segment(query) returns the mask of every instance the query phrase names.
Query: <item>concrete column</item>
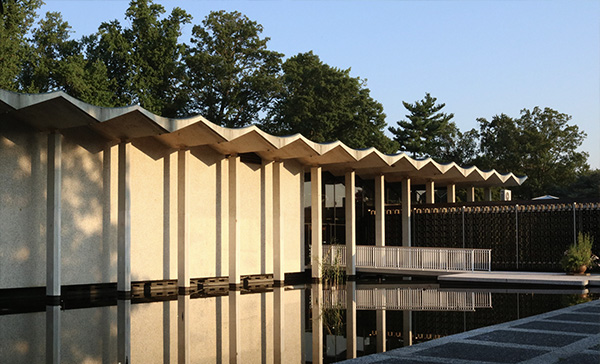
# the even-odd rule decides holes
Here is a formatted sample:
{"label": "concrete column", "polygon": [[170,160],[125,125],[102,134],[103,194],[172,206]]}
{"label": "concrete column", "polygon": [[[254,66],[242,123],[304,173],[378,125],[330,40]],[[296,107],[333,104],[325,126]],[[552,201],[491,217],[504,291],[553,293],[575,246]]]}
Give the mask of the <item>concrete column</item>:
{"label": "concrete column", "polygon": [[190,150],[178,150],[178,166],[177,170],[178,176],[177,184],[178,198],[178,283],[178,289],[181,294],[188,294],[190,291],[189,252],[190,246],[190,232],[189,213],[191,204],[190,197],[190,179],[189,166]]}
{"label": "concrete column", "polygon": [[346,334],[347,340],[347,359],[356,358],[357,354],[357,330],[356,311],[357,307],[356,300],[356,282],[348,280],[346,284],[346,326],[347,330]]}
{"label": "concrete column", "polygon": [[60,364],[61,360],[61,310],[61,305],[46,305],[46,364]]}
{"label": "concrete column", "polygon": [[312,233],[311,238],[311,258],[312,278],[320,280],[322,277],[321,267],[320,267],[322,260],[322,174],[321,167],[311,167],[311,229]]}
{"label": "concrete column", "polygon": [[284,280],[284,227],[284,216],[283,212],[285,207],[283,206],[282,183],[281,178],[283,166],[283,162],[279,161],[275,161],[273,164],[273,242],[273,267],[274,271],[273,275],[274,285],[282,285]]}
{"label": "concrete column", "polygon": [[191,362],[190,329],[191,325],[190,312],[190,295],[178,295],[178,327],[177,325],[178,333],[178,338],[177,342],[178,346],[178,364],[188,364]]}
{"label": "concrete column", "polygon": [[492,195],[492,191],[491,187],[487,187],[484,189],[485,201],[491,201],[493,200]]}
{"label": "concrete column", "polygon": [[274,364],[284,364],[285,342],[285,322],[284,287],[273,287],[274,303],[274,307],[273,305],[274,315],[273,321],[274,327],[273,335],[274,343]]}
{"label": "concrete column", "polygon": [[407,178],[402,181],[402,190],[401,194],[402,204],[402,246],[407,247],[411,247],[411,179]]}
{"label": "concrete column", "polygon": [[240,157],[236,155],[229,157],[229,283],[230,289],[239,289],[241,283],[239,266],[240,254],[240,211],[241,213],[239,172],[240,166]]}
{"label": "concrete column", "polygon": [[323,304],[323,295],[322,284],[312,284],[311,289],[312,315],[312,364],[323,364],[323,316],[321,311]]}
{"label": "concrete column", "polygon": [[376,215],[375,236],[376,246],[385,246],[385,181],[383,175],[375,176],[375,205]]}
{"label": "concrete column", "polygon": [[[377,333],[376,352],[386,352],[386,339],[387,335],[386,318],[386,309],[377,309],[376,312],[376,327]],[[385,296],[383,296],[384,301],[383,304],[385,308]]]}
{"label": "concrete column", "polygon": [[229,293],[229,361],[231,364],[238,363],[243,363],[240,353],[241,340],[240,313],[239,306],[240,294],[240,290],[230,290]]}
{"label": "concrete column", "polygon": [[431,204],[435,203],[435,192],[434,181],[427,181],[426,184],[426,202],[427,204]]}
{"label": "concrete column", "polygon": [[466,188],[467,194],[467,202],[475,202],[475,188],[472,186],[470,186]]}
{"label": "concrete column", "polygon": [[122,363],[131,363],[131,299],[117,299],[117,351],[117,362]]}
{"label": "concrete column", "polygon": [[346,273],[349,278],[356,276],[356,219],[355,196],[355,171],[348,171],[345,175],[345,217],[346,239]]}
{"label": "concrete column", "polygon": [[455,203],[456,201],[455,186],[456,188],[455,184],[450,184],[448,185],[447,186],[447,202],[450,203]]}
{"label": "concrete column", "polygon": [[117,229],[118,251],[118,265],[117,288],[118,292],[122,292],[127,296],[131,291],[131,211],[130,168],[130,155],[132,146],[129,142],[124,141],[118,144],[118,223]]}
{"label": "concrete column", "polygon": [[61,185],[62,165],[61,161],[62,157],[62,134],[55,132],[48,135],[47,168],[47,219],[46,232],[47,236],[46,257],[46,293],[49,303],[56,304],[60,304],[61,286]]}

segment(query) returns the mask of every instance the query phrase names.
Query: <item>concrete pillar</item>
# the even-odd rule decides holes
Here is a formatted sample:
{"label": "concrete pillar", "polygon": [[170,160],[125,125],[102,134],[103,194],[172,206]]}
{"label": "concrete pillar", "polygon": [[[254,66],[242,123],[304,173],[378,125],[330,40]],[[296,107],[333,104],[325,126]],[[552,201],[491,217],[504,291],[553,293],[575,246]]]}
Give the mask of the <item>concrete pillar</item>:
{"label": "concrete pillar", "polygon": [[322,260],[322,174],[321,167],[311,167],[311,229],[312,233],[311,240],[311,260],[312,278],[320,280],[322,277],[321,267],[320,267]]}
{"label": "concrete pillar", "polygon": [[273,275],[274,285],[283,285],[284,279],[284,235],[284,212],[282,189],[282,176],[283,162],[279,161],[275,161],[273,164],[273,216],[273,268],[274,272]]}
{"label": "concrete pillar", "polygon": [[376,246],[385,246],[385,181],[383,175],[379,175],[375,177],[375,207],[376,215],[375,236]]}
{"label": "concrete pillar", "polygon": [[357,307],[356,300],[356,282],[348,280],[346,284],[346,326],[347,330],[346,334],[347,342],[347,359],[356,358],[357,354],[357,328],[356,311]]}
{"label": "concrete pillar", "polygon": [[234,155],[229,158],[229,285],[230,289],[239,289],[241,283],[239,266],[240,252],[240,215],[241,211],[240,194],[240,182],[239,178],[240,160],[240,156]]}
{"label": "concrete pillar", "polygon": [[346,239],[346,273],[348,278],[356,276],[356,219],[355,196],[355,171],[348,171],[345,175],[345,217]]}
{"label": "concrete pillar", "polygon": [[47,219],[46,232],[47,236],[46,257],[46,295],[50,304],[60,304],[61,286],[61,185],[62,165],[61,161],[62,157],[62,134],[55,132],[48,135],[47,166]]}
{"label": "concrete pillar", "polygon": [[117,299],[117,355],[118,353],[117,362],[120,363],[131,363],[131,299]]}
{"label": "concrete pillar", "polygon": [[190,248],[190,232],[189,213],[191,204],[190,197],[190,179],[189,166],[190,150],[178,150],[178,166],[177,170],[178,176],[177,184],[178,198],[178,287],[180,294],[188,294],[190,291],[189,252]]}
{"label": "concrete pillar", "polygon": [[427,181],[426,184],[426,202],[427,204],[431,204],[435,203],[435,192],[434,181]]}
{"label": "concrete pillar", "polygon": [[323,364],[323,315],[321,311],[323,304],[323,295],[322,284],[312,284],[311,287],[312,317],[312,364]]}
{"label": "concrete pillar", "polygon": [[177,327],[178,333],[178,338],[177,342],[178,346],[178,364],[189,364],[191,361],[190,328],[192,323],[190,316],[190,295],[178,295],[177,299],[178,301],[178,323]]}
{"label": "concrete pillar", "polygon": [[467,194],[467,202],[475,202],[475,188],[472,186],[470,186],[466,188]]}
{"label": "concrete pillar", "polygon": [[61,360],[60,348],[61,348],[61,305],[46,305],[46,364],[60,364]]}
{"label": "concrete pillar", "polygon": [[274,364],[284,364],[285,343],[285,322],[284,287],[273,287],[274,304],[273,308],[274,312],[273,322],[274,326],[273,336],[274,342]]}
{"label": "concrete pillar", "polygon": [[447,186],[447,202],[450,203],[455,203],[456,201],[455,186],[456,188],[455,184],[450,184],[448,185]]}
{"label": "concrete pillar", "polygon": [[401,196],[402,202],[402,246],[407,247],[411,247],[411,181],[408,177],[401,182],[402,188]]}
{"label": "concrete pillar", "polygon": [[131,212],[130,165],[131,143],[124,141],[118,144],[118,223],[117,229],[118,251],[118,263],[117,290],[126,296],[130,295],[131,289]]}
{"label": "concrete pillar", "polygon": [[492,195],[492,191],[491,187],[487,187],[484,189],[485,201],[491,201],[493,200]]}
{"label": "concrete pillar", "polygon": [[230,290],[229,293],[229,360],[230,364],[243,363],[243,361],[240,355],[241,349],[241,338],[240,315],[239,303],[240,297],[240,290]]}

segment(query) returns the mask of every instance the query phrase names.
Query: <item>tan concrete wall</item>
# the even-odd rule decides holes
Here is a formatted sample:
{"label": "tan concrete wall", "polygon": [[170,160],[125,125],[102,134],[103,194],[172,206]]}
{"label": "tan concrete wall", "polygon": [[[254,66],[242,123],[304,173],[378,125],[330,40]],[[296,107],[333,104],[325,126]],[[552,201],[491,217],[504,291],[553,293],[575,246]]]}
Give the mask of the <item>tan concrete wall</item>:
{"label": "tan concrete wall", "polygon": [[4,123],[0,123],[0,276],[0,289],[5,288],[39,286],[45,285],[45,259],[46,251],[45,247],[46,201],[45,195],[46,187],[46,152],[47,136],[28,129],[10,127]]}

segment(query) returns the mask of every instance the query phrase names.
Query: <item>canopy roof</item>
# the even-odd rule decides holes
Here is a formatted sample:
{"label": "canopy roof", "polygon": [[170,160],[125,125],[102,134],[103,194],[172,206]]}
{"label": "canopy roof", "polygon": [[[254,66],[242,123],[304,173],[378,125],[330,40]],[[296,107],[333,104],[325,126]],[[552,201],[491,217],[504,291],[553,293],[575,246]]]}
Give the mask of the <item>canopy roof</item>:
{"label": "canopy roof", "polygon": [[349,170],[354,170],[361,178],[370,178],[383,173],[387,181],[399,181],[405,178],[411,178],[413,185],[432,181],[436,183],[478,186],[501,186],[505,187],[521,185],[528,177],[518,177],[511,173],[503,174],[494,171],[484,171],[474,167],[461,167],[455,163],[441,164],[429,158],[422,160],[412,158],[405,154],[386,155],[373,148],[362,150],[353,149],[338,141],[324,144],[312,142],[300,134],[282,137],[270,135],[255,126],[233,129],[221,127],[200,116],[181,119],[174,119],[158,116],[137,105],[117,108],[98,107],[78,100],[61,91],[42,94],[20,94],[0,89],[0,123],[26,124],[40,131],[59,131],[64,134],[77,130],[75,141],[85,145],[85,139],[81,136],[102,138],[109,142],[130,141],[145,146],[144,151],[155,156],[165,155],[177,149],[207,146],[225,155],[248,153],[255,153],[265,160],[296,160],[307,166],[319,166],[335,175],[342,175]]}

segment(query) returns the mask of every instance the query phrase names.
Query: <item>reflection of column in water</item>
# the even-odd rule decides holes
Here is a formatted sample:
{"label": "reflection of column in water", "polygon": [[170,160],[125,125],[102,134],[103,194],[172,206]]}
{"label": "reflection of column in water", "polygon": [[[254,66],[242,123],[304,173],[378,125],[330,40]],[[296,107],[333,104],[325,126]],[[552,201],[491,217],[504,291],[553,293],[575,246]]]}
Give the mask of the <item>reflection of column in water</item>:
{"label": "reflection of column in water", "polygon": [[376,321],[377,339],[376,348],[377,352],[386,352],[386,338],[387,334],[386,319],[386,309],[385,311],[386,303],[386,294],[385,296],[386,289],[376,290],[376,294],[381,292],[381,309],[377,309],[376,314]]}
{"label": "reflection of column in water", "polygon": [[312,364],[323,364],[323,319],[321,310],[323,303],[323,293],[322,284],[313,283],[311,289],[312,315],[312,355],[313,357]]}
{"label": "reflection of column in water", "polygon": [[61,329],[61,307],[57,305],[46,306],[46,364],[56,364],[60,363]]}
{"label": "reflection of column in water", "polygon": [[239,345],[241,344],[240,335],[240,331],[239,320],[240,318],[239,311],[240,290],[230,290],[229,293],[229,362],[233,364],[234,363],[240,363],[242,362],[239,354],[240,350]]}
{"label": "reflection of column in water", "polygon": [[406,311],[403,311],[403,330],[402,334],[403,340],[403,346],[411,346],[412,344],[412,311],[408,310],[404,310]]}
{"label": "reflection of column in water", "polygon": [[178,364],[186,364],[190,363],[190,326],[191,320],[189,315],[190,309],[190,295],[178,295]]}
{"label": "reflection of column in water", "polygon": [[130,338],[131,330],[131,299],[119,299],[117,302],[117,331],[118,363],[123,364],[127,364],[131,363],[131,336]]}
{"label": "reflection of column in water", "polygon": [[356,315],[356,281],[347,281],[346,286],[346,326],[347,330],[346,334],[347,350],[347,359],[356,358],[356,353],[357,349],[356,346],[357,338]]}
{"label": "reflection of column in water", "polygon": [[274,305],[274,320],[273,318],[274,326],[273,336],[274,340],[274,362],[277,364],[283,363],[283,356],[285,351],[284,344],[284,306],[283,301],[284,287],[273,287]]}

